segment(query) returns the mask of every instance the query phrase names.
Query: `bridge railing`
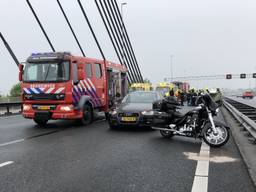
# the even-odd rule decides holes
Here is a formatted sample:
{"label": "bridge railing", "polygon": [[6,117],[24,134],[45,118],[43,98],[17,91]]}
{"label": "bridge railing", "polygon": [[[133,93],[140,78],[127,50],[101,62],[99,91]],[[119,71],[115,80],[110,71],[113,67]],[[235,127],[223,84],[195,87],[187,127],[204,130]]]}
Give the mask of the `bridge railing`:
{"label": "bridge railing", "polygon": [[9,115],[14,114],[21,113],[22,109],[21,101],[17,101],[15,102],[0,102],[0,116],[5,115]]}
{"label": "bridge railing", "polygon": [[246,129],[255,140],[256,142],[256,123],[251,119],[245,115],[243,114],[239,111],[233,106],[231,104],[224,100],[224,105],[228,110],[241,125]]}

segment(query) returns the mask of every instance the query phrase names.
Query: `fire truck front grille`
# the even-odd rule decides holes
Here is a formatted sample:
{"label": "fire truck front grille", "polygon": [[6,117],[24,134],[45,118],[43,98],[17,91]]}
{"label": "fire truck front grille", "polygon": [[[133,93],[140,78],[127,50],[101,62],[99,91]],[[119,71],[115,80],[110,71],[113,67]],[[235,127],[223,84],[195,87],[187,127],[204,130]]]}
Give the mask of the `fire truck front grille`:
{"label": "fire truck front grille", "polygon": [[24,95],[25,99],[30,100],[63,100],[65,99],[65,95],[63,94],[26,94],[28,95]]}

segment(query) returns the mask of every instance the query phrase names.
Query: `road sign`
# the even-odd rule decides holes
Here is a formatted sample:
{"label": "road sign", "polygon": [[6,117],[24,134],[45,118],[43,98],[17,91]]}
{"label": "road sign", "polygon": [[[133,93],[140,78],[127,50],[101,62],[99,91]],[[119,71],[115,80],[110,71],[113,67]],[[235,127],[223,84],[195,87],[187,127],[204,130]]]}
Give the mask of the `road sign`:
{"label": "road sign", "polygon": [[244,74],[240,74],[240,78],[243,79],[247,78],[246,77],[246,74],[242,73]]}
{"label": "road sign", "polygon": [[226,77],[226,79],[232,79],[232,74],[227,74]]}

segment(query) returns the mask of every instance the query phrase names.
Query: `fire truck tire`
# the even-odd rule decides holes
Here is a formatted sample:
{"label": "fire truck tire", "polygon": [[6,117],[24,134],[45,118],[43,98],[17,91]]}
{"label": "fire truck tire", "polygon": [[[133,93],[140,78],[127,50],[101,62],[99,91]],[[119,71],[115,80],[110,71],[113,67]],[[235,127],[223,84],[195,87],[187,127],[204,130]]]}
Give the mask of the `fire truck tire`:
{"label": "fire truck tire", "polygon": [[45,126],[47,124],[48,120],[36,119],[34,119],[34,122],[40,126]]}
{"label": "fire truck tire", "polygon": [[93,121],[93,114],[92,107],[90,105],[86,104],[85,105],[83,108],[83,119],[82,117],[81,121],[83,125],[88,125],[92,123]]}

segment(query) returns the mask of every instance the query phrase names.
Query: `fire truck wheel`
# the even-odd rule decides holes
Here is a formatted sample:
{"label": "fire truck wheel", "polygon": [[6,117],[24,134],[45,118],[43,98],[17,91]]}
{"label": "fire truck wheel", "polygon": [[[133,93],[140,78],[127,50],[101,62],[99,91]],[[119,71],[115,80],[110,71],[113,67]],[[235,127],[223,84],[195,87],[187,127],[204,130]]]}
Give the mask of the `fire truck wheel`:
{"label": "fire truck wheel", "polygon": [[83,119],[82,117],[81,121],[83,125],[87,125],[91,123],[92,123],[93,119],[93,112],[91,106],[90,106],[86,104],[84,107],[83,112]]}
{"label": "fire truck wheel", "polygon": [[34,119],[34,122],[40,126],[45,126],[47,124],[48,120]]}

